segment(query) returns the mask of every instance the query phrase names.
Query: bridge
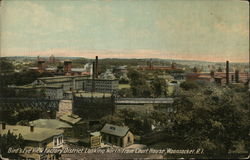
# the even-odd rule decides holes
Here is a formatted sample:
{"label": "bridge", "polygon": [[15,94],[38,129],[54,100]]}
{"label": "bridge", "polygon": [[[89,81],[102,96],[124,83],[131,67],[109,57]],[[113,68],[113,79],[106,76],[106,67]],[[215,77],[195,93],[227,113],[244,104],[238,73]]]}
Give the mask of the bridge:
{"label": "bridge", "polygon": [[174,99],[172,98],[116,98],[115,100],[115,104],[172,104],[174,101]]}
{"label": "bridge", "polygon": [[1,96],[0,101],[0,110],[8,110],[12,109],[19,108],[31,107],[44,109],[51,110],[58,110],[59,106],[59,100],[55,99],[47,99],[29,98],[2,98]]}

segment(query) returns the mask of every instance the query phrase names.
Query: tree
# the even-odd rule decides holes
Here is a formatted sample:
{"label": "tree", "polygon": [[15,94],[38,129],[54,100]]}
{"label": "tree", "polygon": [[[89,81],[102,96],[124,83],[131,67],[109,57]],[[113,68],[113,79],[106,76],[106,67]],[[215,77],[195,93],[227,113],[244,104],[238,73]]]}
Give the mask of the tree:
{"label": "tree", "polygon": [[185,81],[181,83],[180,86],[182,88],[186,90],[196,89],[200,88],[199,87],[198,83],[197,83],[193,81]]}
{"label": "tree", "polygon": [[166,87],[167,85],[165,79],[161,78],[160,78],[156,76],[151,82],[151,86],[153,90],[153,92],[155,97],[160,97],[158,96],[165,95],[166,97]]}
{"label": "tree", "polygon": [[131,70],[130,72],[129,70],[128,77],[130,78],[130,82],[132,94],[135,97],[144,97],[146,98],[151,96],[152,91],[150,87],[146,82],[146,76],[143,74],[135,70]]}
{"label": "tree", "polygon": [[12,158],[16,156],[16,154],[14,154],[8,153],[8,150],[10,147],[15,148],[24,148],[25,144],[24,140],[20,134],[18,135],[19,136],[15,135],[9,131],[8,132],[7,134],[0,135],[0,147],[1,153],[3,157],[7,157]]}
{"label": "tree", "polygon": [[10,62],[5,58],[0,58],[0,73],[9,73],[14,72],[15,67],[14,67],[12,63]]}
{"label": "tree", "polygon": [[182,146],[185,146],[191,148],[204,148],[206,153],[213,155],[227,155],[231,151],[235,150],[235,142],[244,142],[245,147],[248,141],[247,139],[249,132],[249,107],[247,95],[249,96],[249,92],[236,92],[229,88],[225,88],[216,86],[208,86],[210,87],[201,88],[194,90],[182,91],[179,96],[174,103],[174,107],[178,110],[174,117],[174,121],[173,132],[175,133],[174,137],[179,137],[183,142]]}

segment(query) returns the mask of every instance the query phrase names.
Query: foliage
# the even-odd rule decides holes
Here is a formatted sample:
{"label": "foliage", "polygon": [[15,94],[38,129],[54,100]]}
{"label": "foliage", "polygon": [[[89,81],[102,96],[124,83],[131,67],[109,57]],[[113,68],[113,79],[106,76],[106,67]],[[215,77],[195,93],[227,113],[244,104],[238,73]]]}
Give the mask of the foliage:
{"label": "foliage", "polygon": [[[49,77],[53,76],[53,74],[48,72],[38,73],[40,72],[32,71],[26,71],[28,72],[12,73],[7,74],[3,75],[0,75],[0,97],[12,97],[16,96],[14,91],[13,90],[13,89],[8,88],[8,85],[13,85],[13,84],[18,86],[20,85],[24,85],[29,84],[36,80],[37,78],[42,77]],[[29,96],[29,97],[33,95],[31,94],[27,95]]]}
{"label": "foliage", "polygon": [[145,75],[141,73],[136,70],[130,70],[128,74],[128,76],[130,80],[130,82],[132,94],[135,97],[150,97],[152,92],[152,90],[149,85],[149,84],[146,83],[146,79]]}
{"label": "foliage", "polygon": [[20,148],[18,147],[23,148],[25,144],[25,143],[21,135],[19,133],[18,137],[17,135],[15,135],[9,131],[8,132],[7,134],[0,135],[0,147],[1,153],[3,157],[12,157],[16,155],[14,154],[12,154],[8,153],[8,150],[10,147],[15,148]]}
{"label": "foliage", "polygon": [[190,81],[185,81],[181,83],[180,86],[182,88],[186,90],[196,89],[200,87],[199,86],[196,82]]}
{"label": "foliage", "polygon": [[[27,107],[29,106],[22,107],[18,106],[20,107],[13,107],[16,109],[11,109],[3,111],[2,112],[0,119],[5,121],[10,124],[16,124],[18,122],[22,124],[24,124],[25,121],[30,121],[35,120],[41,118],[48,118],[48,115],[47,110],[37,108]],[[24,122],[19,122],[19,121],[23,121]],[[16,105],[18,105],[17,103]]]}
{"label": "foliage", "polygon": [[108,123],[116,125],[123,126],[125,125],[129,127],[132,132],[133,133],[137,135],[142,135],[149,132],[151,130],[151,126],[152,120],[147,118],[149,117],[145,115],[146,114],[140,112],[128,109],[122,109],[124,110],[119,110],[119,111],[112,115],[107,116],[101,119],[102,126],[103,125],[106,123]]}
{"label": "foliage", "polygon": [[165,95],[165,97],[167,93],[166,92],[166,87],[167,85],[165,79],[161,78],[158,78],[156,75],[155,80],[154,78],[151,82],[151,86],[153,90],[153,92],[155,97],[160,97],[158,96]]}
{"label": "foliage", "polygon": [[0,58],[0,73],[9,73],[14,72],[14,68],[15,69],[11,62],[10,62],[5,58]]}
{"label": "foliage", "polygon": [[235,150],[234,146],[235,142],[244,141],[247,146],[247,139],[249,132],[250,123],[249,122],[249,92],[237,92],[234,90],[227,87],[209,86],[208,87],[184,90],[180,93],[179,97],[174,101],[174,107],[178,110],[174,118],[174,124],[173,129],[174,137],[178,137],[184,141],[182,145],[191,148],[204,148],[206,153],[213,155],[223,155],[228,154],[229,150]]}

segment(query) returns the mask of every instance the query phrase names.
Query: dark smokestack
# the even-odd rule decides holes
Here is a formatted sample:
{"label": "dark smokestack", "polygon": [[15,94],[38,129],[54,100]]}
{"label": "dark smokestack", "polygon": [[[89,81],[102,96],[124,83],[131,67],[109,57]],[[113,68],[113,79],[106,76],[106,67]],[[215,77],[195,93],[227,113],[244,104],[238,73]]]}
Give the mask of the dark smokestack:
{"label": "dark smokestack", "polygon": [[68,60],[69,61],[64,61],[64,72],[71,72],[72,64],[72,62]]}
{"label": "dark smokestack", "polygon": [[38,63],[38,70],[41,71],[44,69],[44,65],[45,61],[44,60],[40,60],[39,58]]}
{"label": "dark smokestack", "polygon": [[211,70],[210,75],[210,76],[214,78],[215,73],[213,72],[215,71]]}
{"label": "dark smokestack", "polygon": [[235,70],[235,82],[238,83],[239,83],[239,70]]}
{"label": "dark smokestack", "polygon": [[95,79],[96,73],[96,66],[95,62],[93,62],[92,67],[92,79]]}
{"label": "dark smokestack", "polygon": [[150,59],[149,66],[150,70],[151,69],[153,68],[152,63],[152,59]]}
{"label": "dark smokestack", "polygon": [[96,56],[95,65],[95,73],[96,71],[95,75],[97,79],[98,77],[98,56]]}
{"label": "dark smokestack", "polygon": [[226,61],[226,84],[229,84],[229,61]]}
{"label": "dark smokestack", "polygon": [[93,62],[93,67],[92,71],[93,69],[92,74],[92,92],[95,92],[95,79],[96,74],[96,70],[95,66],[96,68],[96,64],[97,63]]}

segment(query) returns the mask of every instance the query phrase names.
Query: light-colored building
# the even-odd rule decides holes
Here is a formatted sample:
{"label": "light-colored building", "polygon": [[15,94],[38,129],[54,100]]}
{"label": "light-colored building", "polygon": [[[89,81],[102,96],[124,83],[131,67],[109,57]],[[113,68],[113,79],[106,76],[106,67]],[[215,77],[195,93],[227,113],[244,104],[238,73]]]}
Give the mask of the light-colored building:
{"label": "light-colored building", "polygon": [[[43,97],[50,99],[72,99],[72,94],[75,92],[82,91],[84,88],[84,82],[87,77],[85,76],[57,76],[53,77],[47,77],[39,78],[30,84],[21,86],[9,86],[10,88],[14,88],[18,93],[22,94],[23,92],[30,93],[35,95],[36,94],[41,97],[45,96]],[[41,95],[42,92],[45,95]]]}
{"label": "light-colored building", "polygon": [[130,131],[128,127],[124,126],[120,126],[109,124],[105,124],[105,126],[101,129],[100,133],[101,131],[102,138],[105,144],[106,143],[111,144],[122,147],[126,147],[134,143],[134,136]]}
{"label": "light-colored building", "polygon": [[85,137],[87,134],[88,127],[88,123],[87,122],[82,120],[82,118],[77,115],[73,114],[66,114],[59,117],[59,120],[68,124],[72,126],[72,129],[71,138],[76,138]]}
{"label": "light-colored building", "polygon": [[32,121],[29,123],[33,125],[36,127],[41,128],[56,129],[60,129],[64,131],[64,138],[70,137],[73,133],[72,134],[73,130],[73,126],[65,122],[61,121],[57,119],[40,119]]}
{"label": "light-colored building", "polygon": [[[2,122],[0,130],[0,135],[3,135],[9,133],[7,132],[13,133],[13,134],[18,136],[20,134],[24,140],[26,145],[25,148],[32,148],[36,147],[45,148],[62,148],[63,146],[64,141],[63,136],[63,130],[58,129],[34,127],[33,125],[29,126],[12,125],[8,125]],[[55,159],[56,154],[39,154],[35,153],[33,154],[21,154],[19,155],[25,159],[37,160],[36,159],[44,160],[51,159]]]}
{"label": "light-colored building", "polygon": [[117,92],[117,91],[119,88],[119,81],[115,79],[111,80],[105,79],[86,79],[84,85],[84,90],[87,92],[93,92],[108,93],[112,93]]}

